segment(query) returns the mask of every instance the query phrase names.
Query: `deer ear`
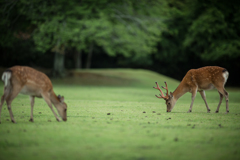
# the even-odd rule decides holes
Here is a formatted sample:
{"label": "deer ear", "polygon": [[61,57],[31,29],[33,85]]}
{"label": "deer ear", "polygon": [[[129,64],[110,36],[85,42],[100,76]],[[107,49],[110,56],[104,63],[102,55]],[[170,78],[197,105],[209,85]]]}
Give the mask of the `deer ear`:
{"label": "deer ear", "polygon": [[57,98],[58,98],[60,102],[64,102],[64,96],[58,95]]}
{"label": "deer ear", "polygon": [[174,93],[170,92],[170,96],[172,99],[173,95],[173,94]]}
{"label": "deer ear", "polygon": [[63,95],[60,99],[61,102],[64,102],[64,97]]}

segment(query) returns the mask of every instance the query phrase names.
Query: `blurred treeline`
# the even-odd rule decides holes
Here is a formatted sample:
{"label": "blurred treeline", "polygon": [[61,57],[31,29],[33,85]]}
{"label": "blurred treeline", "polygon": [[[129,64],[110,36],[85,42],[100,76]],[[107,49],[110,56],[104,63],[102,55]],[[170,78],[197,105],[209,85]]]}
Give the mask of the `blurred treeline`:
{"label": "blurred treeline", "polygon": [[64,69],[83,68],[115,68],[119,67],[130,68],[147,68],[180,80],[190,68],[196,68],[208,65],[218,65],[227,68],[230,73],[228,84],[233,85],[239,85],[237,76],[240,68],[240,6],[238,1],[227,0],[116,0],[8,0],[1,0],[0,9],[1,16],[0,27],[0,46],[1,50],[0,59],[0,67],[9,67],[13,65],[26,65],[35,67],[52,68],[52,76],[64,76]]}

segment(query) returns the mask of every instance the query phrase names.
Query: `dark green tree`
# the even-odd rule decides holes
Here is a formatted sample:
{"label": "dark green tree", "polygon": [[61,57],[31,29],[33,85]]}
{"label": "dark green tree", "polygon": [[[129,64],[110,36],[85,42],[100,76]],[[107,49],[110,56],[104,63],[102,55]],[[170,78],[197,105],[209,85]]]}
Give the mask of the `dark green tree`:
{"label": "dark green tree", "polygon": [[192,22],[188,29],[184,43],[184,47],[185,47],[196,54],[201,55],[202,58],[206,60],[211,60],[213,61],[223,57],[228,57],[232,59],[235,58],[240,57],[240,29],[239,24],[240,26],[240,20],[239,16],[240,16],[239,2],[223,1],[217,2],[219,1],[210,0],[212,1],[206,1],[202,2],[196,1],[194,5],[192,5],[192,9],[188,16]]}

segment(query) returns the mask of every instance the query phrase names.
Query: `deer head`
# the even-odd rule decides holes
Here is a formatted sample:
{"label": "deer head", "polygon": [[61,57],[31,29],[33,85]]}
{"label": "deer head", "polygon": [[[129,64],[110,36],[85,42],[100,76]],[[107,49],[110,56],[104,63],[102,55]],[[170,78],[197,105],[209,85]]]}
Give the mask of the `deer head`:
{"label": "deer head", "polygon": [[58,95],[57,98],[58,98],[60,103],[57,105],[56,106],[57,110],[59,114],[63,120],[63,121],[67,121],[67,105],[64,101],[64,97],[60,95]]}
{"label": "deer head", "polygon": [[171,112],[171,111],[175,105],[176,102],[173,97],[173,93],[171,91],[169,95],[168,93],[168,89],[167,84],[168,83],[164,82],[166,86],[167,87],[164,87],[162,86],[163,89],[166,89],[167,92],[165,96],[164,94],[160,88],[157,82],[155,82],[157,86],[158,87],[154,87],[152,88],[158,89],[161,93],[162,94],[158,94],[161,96],[154,95],[158,98],[163,98],[165,100],[167,107],[167,112]]}

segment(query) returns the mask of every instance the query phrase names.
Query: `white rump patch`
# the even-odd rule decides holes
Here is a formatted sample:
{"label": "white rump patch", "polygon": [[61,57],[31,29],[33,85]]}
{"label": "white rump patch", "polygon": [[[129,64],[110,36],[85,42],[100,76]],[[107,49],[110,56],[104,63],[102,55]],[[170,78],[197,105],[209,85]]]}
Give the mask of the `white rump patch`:
{"label": "white rump patch", "polygon": [[2,79],[3,81],[5,86],[7,86],[9,84],[10,86],[10,82],[9,81],[11,77],[11,72],[4,72],[2,75]]}
{"label": "white rump patch", "polygon": [[225,79],[224,83],[224,85],[227,81],[229,74],[229,73],[230,72],[226,71],[223,73],[224,81]]}

